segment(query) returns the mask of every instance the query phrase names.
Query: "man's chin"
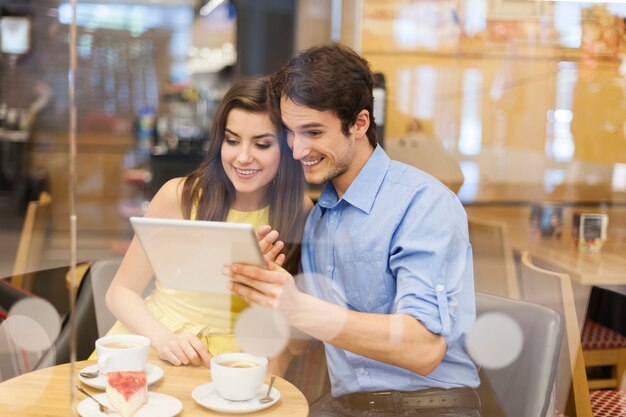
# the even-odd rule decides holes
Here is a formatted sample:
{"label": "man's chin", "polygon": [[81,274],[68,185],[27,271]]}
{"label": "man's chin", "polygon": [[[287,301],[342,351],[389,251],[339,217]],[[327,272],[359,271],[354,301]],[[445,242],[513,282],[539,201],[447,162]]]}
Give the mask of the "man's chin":
{"label": "man's chin", "polygon": [[308,184],[315,185],[322,185],[326,183],[327,181],[327,179],[319,176],[312,176],[314,175],[309,176],[305,175],[305,179]]}

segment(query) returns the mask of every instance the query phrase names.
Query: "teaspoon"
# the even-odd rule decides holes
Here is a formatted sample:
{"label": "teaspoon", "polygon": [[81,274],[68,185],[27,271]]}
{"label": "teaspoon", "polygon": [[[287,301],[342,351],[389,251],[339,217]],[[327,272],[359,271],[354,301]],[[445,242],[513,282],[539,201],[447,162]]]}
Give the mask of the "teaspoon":
{"label": "teaspoon", "polygon": [[81,376],[89,379],[98,377],[100,374],[99,370],[97,370],[92,372],[84,371],[80,371],[79,374]]}
{"label": "teaspoon", "polygon": [[276,378],[277,377],[273,376],[271,377],[271,381],[268,388],[267,394],[263,397],[259,399],[259,402],[263,403],[267,403],[273,401],[273,399],[270,395],[273,386]]}

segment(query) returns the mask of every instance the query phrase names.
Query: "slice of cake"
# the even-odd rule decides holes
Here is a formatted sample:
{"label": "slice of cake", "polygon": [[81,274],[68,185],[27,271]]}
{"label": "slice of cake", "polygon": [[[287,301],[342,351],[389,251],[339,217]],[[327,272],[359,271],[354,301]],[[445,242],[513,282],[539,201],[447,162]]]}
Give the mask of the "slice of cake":
{"label": "slice of cake", "polygon": [[110,403],[117,410],[121,417],[131,417],[142,405],[146,403],[148,398],[147,379],[145,372],[131,371],[126,372],[111,372],[107,373],[106,393]]}

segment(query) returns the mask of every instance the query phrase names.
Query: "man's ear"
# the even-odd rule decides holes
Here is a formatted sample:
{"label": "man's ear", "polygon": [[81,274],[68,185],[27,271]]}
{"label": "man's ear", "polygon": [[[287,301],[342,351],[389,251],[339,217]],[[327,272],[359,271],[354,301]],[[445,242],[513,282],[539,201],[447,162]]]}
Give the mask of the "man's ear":
{"label": "man's ear", "polygon": [[370,115],[368,110],[364,109],[358,113],[354,126],[355,132],[355,138],[365,137],[368,129],[370,125]]}

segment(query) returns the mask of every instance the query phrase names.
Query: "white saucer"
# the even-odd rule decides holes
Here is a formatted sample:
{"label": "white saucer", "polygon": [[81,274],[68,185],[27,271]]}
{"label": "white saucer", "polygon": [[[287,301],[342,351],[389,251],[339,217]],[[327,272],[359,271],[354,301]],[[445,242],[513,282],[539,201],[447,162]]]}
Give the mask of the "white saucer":
{"label": "white saucer", "polygon": [[259,392],[253,399],[245,401],[233,401],[227,400],[220,396],[215,389],[214,384],[211,382],[196,387],[192,392],[192,398],[199,404],[212,410],[227,413],[249,413],[267,408],[275,404],[280,398],[280,392],[273,386],[270,395],[274,400],[267,403],[260,403],[259,399],[265,396],[269,385],[264,384]]}
{"label": "white saucer", "polygon": [[[163,370],[159,367],[151,364],[147,364],[146,367],[147,384],[151,385],[157,382],[162,378],[164,374]],[[106,389],[106,377],[104,374],[100,373],[97,377],[93,378],[86,378],[82,376],[78,375],[81,382],[94,388],[102,390]],[[93,372],[98,371],[98,364],[93,364],[95,365],[87,366],[80,371]]]}
{"label": "white saucer", "polygon": [[[176,398],[162,393],[148,392],[148,401],[132,417],[172,417],[180,413],[183,408],[182,402]],[[77,409],[80,416],[85,417],[102,417],[104,414],[100,412],[97,404],[91,398],[86,398],[78,404]],[[94,394],[95,398],[106,406],[110,406],[106,393]],[[118,413],[105,414],[108,417],[119,417]]]}

